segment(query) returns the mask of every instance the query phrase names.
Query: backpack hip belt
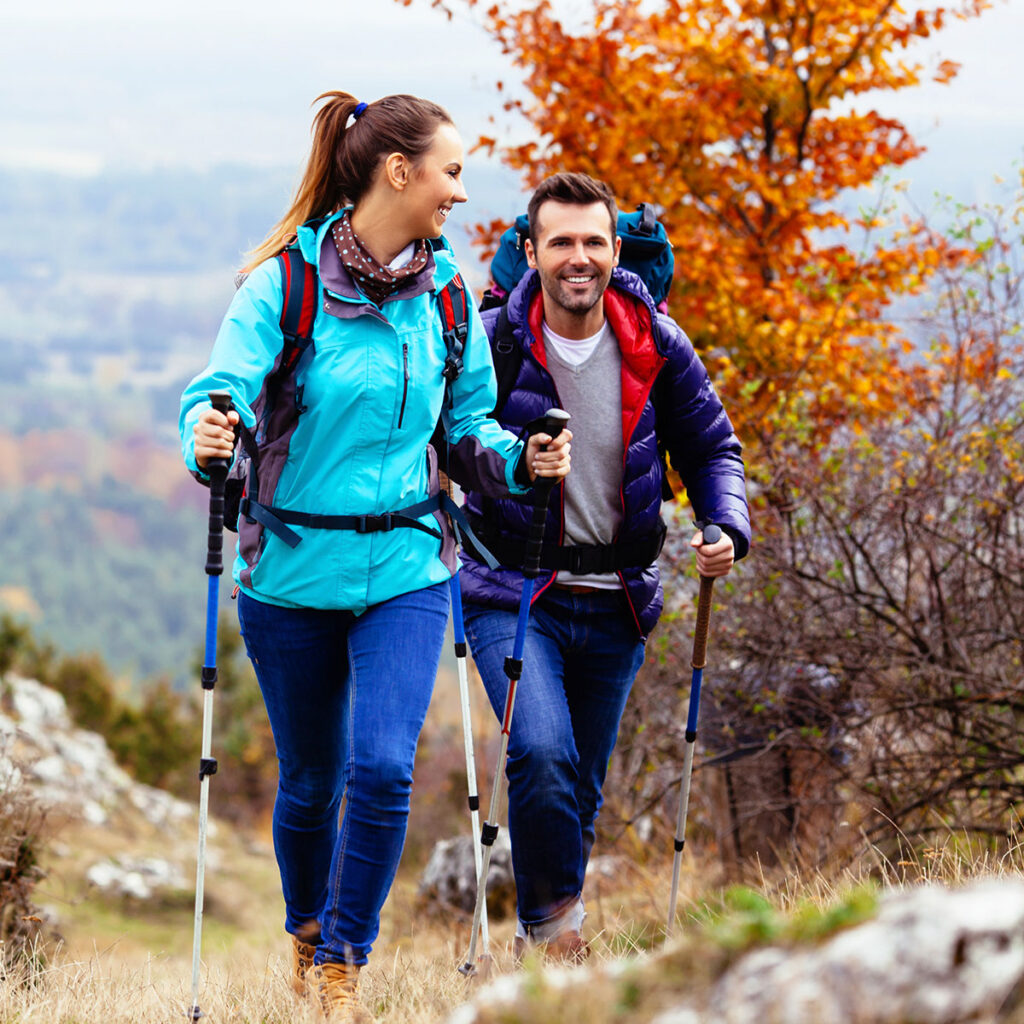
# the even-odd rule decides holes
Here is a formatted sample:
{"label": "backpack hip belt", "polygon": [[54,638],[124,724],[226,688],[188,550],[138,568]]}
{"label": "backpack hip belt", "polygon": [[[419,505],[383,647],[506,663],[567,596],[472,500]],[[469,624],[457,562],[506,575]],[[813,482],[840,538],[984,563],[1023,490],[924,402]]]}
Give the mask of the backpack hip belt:
{"label": "backpack hip belt", "polygon": [[245,497],[241,499],[239,510],[240,515],[257,522],[294,550],[302,539],[290,526],[335,530],[351,530],[360,534],[387,532],[400,528],[416,529],[440,540],[444,540],[441,531],[418,521],[418,517],[439,511],[445,512],[452,519],[457,538],[466,537],[493,569],[497,564],[486,547],[477,537],[460,507],[446,494],[442,492],[400,510],[376,514],[340,515],[308,513],[264,505]]}
{"label": "backpack hip belt", "polygon": [[[659,519],[658,527],[654,533],[637,539],[605,545],[570,545],[544,544],[541,548],[540,568],[548,570],[570,572],[576,575],[586,575],[616,572],[625,569],[648,567],[657,560],[665,541],[667,529],[663,520]],[[477,536],[481,537],[490,553],[505,567],[518,568],[522,566],[525,552],[525,542],[501,535],[488,526],[482,517],[471,513],[467,518],[476,532],[469,535],[474,542]],[[476,556],[475,543],[468,546],[471,553]]]}

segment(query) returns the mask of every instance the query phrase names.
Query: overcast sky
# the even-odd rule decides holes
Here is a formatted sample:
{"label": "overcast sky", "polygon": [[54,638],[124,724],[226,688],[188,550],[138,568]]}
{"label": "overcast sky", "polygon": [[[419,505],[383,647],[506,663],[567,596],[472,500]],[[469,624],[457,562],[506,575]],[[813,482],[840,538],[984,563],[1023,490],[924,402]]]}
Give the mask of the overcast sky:
{"label": "overcast sky", "polygon": [[[41,167],[85,174],[105,166],[207,165],[229,161],[298,168],[308,143],[311,99],[326,89],[343,88],[369,101],[387,92],[414,92],[448,106],[468,141],[485,128],[487,112],[499,108],[495,79],[516,76],[481,30],[467,21],[449,23],[423,0],[406,9],[388,0],[173,0],[165,4],[145,4],[135,0],[14,0],[0,8],[0,166]],[[948,87],[933,85],[875,99],[882,112],[902,117],[933,153],[902,174],[962,196],[966,182],[988,182],[995,173],[1007,174],[1024,152],[1024,57],[1024,0],[996,0],[994,9],[966,24],[954,23],[934,41],[910,53],[927,60],[935,51],[964,65],[960,76]],[[555,0],[556,8],[581,9],[582,0]]]}

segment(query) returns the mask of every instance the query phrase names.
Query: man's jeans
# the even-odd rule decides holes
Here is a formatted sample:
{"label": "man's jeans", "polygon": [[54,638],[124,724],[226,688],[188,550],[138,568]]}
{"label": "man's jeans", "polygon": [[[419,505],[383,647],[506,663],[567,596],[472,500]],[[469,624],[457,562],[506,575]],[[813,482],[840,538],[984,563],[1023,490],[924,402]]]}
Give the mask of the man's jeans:
{"label": "man's jeans", "polygon": [[[507,772],[509,791],[509,825],[520,922],[532,937],[551,938],[542,925],[562,918],[579,903],[586,867],[595,838],[595,823],[602,800],[601,790],[627,698],[644,656],[644,644],[639,638],[620,590],[578,594],[552,587],[532,606],[510,732]],[[508,684],[503,660],[512,653],[518,615],[466,601],[464,612],[467,637],[496,715],[503,719]]]}
{"label": "man's jeans", "polygon": [[[379,929],[379,913],[392,884],[405,840],[415,751],[434,685],[449,609],[448,584],[440,584],[373,606],[357,617],[348,612],[278,607],[239,595],[241,630],[262,691],[277,748],[279,783],[273,815],[273,835],[286,908],[286,930],[294,935],[317,919],[322,936],[316,959],[364,964]],[[339,830],[338,815],[344,793],[345,813]]]}

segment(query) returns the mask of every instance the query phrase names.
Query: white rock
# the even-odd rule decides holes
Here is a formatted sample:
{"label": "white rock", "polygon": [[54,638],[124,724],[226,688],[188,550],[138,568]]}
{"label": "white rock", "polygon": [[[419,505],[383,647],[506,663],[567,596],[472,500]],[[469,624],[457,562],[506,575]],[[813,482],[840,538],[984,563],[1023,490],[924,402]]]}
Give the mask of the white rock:
{"label": "white rock", "polygon": [[63,696],[31,680],[8,674],[6,681],[10,692],[13,717],[0,713],[0,737],[4,742],[0,773],[4,772],[12,756],[16,756],[33,782],[33,795],[43,806],[67,808],[94,825],[106,824],[126,799],[156,828],[175,827],[195,818],[195,807],[162,791],[137,783],[118,765],[102,736],[72,726]]}
{"label": "white rock", "polygon": [[776,1019],[791,1024],[883,1024],[913,1020],[917,1024],[952,1024],[992,1013],[1024,978],[1024,882],[990,879],[953,891],[935,885],[895,893],[885,898],[875,919],[835,936],[819,948],[799,951],[760,950],[745,957],[718,981],[710,1002],[711,1018],[724,1024],[759,1024]]}
{"label": "white rock", "polygon": [[32,775],[41,781],[56,784],[64,783],[67,774],[65,761],[57,755],[51,755],[37,760],[30,765],[29,769]]}
{"label": "white rock", "polygon": [[58,692],[43,686],[36,681],[9,674],[5,678],[11,688],[12,707],[16,716],[26,729],[68,730],[72,727],[64,697]]}
{"label": "white rock", "polygon": [[181,868],[170,862],[160,858],[135,858],[123,856],[93,864],[86,872],[87,880],[101,890],[144,901],[163,891],[171,891],[184,888],[186,883]]}
{"label": "white rock", "polygon": [[100,804],[93,800],[86,800],[82,805],[81,811],[83,819],[89,823],[95,825],[100,825],[104,824],[109,820],[109,816],[106,811]]}
{"label": "white rock", "polygon": [[660,1014],[652,1020],[651,1024],[702,1024],[702,1020],[695,1010],[684,1007],[672,1009]]}

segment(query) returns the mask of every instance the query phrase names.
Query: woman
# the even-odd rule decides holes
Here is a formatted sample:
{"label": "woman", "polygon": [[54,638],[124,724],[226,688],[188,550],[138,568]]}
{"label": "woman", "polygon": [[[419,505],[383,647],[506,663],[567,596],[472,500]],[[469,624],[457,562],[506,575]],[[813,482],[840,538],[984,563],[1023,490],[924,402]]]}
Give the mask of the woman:
{"label": "woman", "polygon": [[[412,510],[438,492],[436,462],[428,443],[440,415],[450,448],[451,473],[464,486],[496,495],[525,492],[536,475],[563,477],[569,469],[569,434],[535,436],[525,445],[488,418],[496,394],[487,340],[475,310],[470,311],[460,373],[446,398],[442,372],[446,354],[436,295],[458,272],[450,250],[439,240],[452,207],[468,199],[461,183],[463,146],[448,113],[429,101],[398,94],[367,104],[333,91],[315,117],[312,153],[292,206],[253,256],[215,342],[209,366],[185,389],[179,423],[186,464],[200,475],[211,458],[231,458],[238,420],[259,439],[258,416],[266,407],[265,385],[282,353],[282,272],[274,256],[296,236],[303,258],[317,267],[320,296],[310,347],[294,372],[300,411],[293,432],[261,452],[258,500],[263,507],[356,522],[371,517],[374,530],[293,525],[282,534],[242,514],[235,570],[242,633],[261,688],[277,746],[280,777],[272,827],[293,949],[294,987],[303,992],[309,966],[326,1013],[344,1020],[356,1015],[356,980],[378,932],[380,911],[393,880],[405,837],[415,748],[430,699],[448,614],[448,581],[455,567],[453,539],[443,512]],[[236,411],[223,415],[208,404],[210,390],[229,391]],[[405,520],[382,514],[408,510]],[[346,813],[337,826],[343,793]]]}

